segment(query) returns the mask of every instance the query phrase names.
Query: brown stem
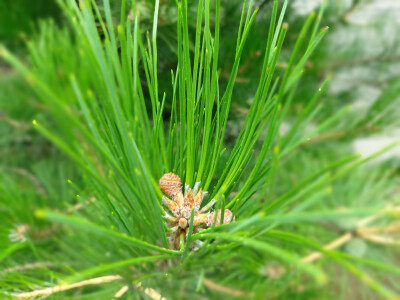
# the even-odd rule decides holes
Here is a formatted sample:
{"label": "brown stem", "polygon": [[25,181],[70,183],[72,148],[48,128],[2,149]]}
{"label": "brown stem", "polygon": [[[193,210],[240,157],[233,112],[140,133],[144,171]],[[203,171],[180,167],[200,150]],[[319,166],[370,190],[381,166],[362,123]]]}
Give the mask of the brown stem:
{"label": "brown stem", "polygon": [[118,275],[110,275],[106,276],[94,278],[75,283],[64,285],[59,285],[47,288],[37,290],[30,292],[19,293],[12,295],[20,299],[29,298],[41,296],[46,296],[54,294],[60,292],[80,287],[88,285],[96,285],[104,283],[107,283],[122,279],[122,277]]}

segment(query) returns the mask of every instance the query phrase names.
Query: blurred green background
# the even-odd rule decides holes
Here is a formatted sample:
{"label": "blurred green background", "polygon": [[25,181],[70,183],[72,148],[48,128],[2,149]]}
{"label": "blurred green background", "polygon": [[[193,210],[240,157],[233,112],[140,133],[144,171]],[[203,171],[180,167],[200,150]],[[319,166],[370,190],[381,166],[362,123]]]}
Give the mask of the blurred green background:
{"label": "blurred green background", "polygon": [[[280,129],[283,134],[289,129],[295,118],[326,77],[331,79],[322,98],[320,111],[307,130],[312,132],[314,124],[322,123],[336,112],[343,110],[342,114],[327,125],[325,129],[300,147],[301,151],[284,163],[284,168],[278,175],[278,189],[284,191],[312,172],[336,158],[353,153],[368,155],[399,139],[400,126],[400,1],[392,0],[333,0],[327,2],[327,9],[321,24],[330,28],[328,35],[306,65],[305,77],[295,98],[289,116]],[[0,214],[8,214],[6,221],[1,224],[3,239],[7,230],[17,224],[36,223],[37,229],[45,226],[31,216],[31,212],[40,207],[59,208],[71,204],[76,192],[69,187],[66,178],[80,183],[80,175],[76,167],[54,146],[33,130],[30,122],[39,115],[46,117],[46,108],[36,99],[27,84],[17,72],[0,60]],[[400,148],[396,147],[355,172],[336,181],[329,188],[327,199],[322,205],[330,208],[383,206],[387,203],[399,205],[400,178],[399,169]],[[38,33],[42,22],[49,19],[63,27],[63,15],[54,0],[1,0],[0,5],[0,42],[28,64],[25,42],[40,40]],[[260,9],[247,43],[237,78],[227,136],[227,143],[233,143],[239,132],[258,83],[262,58],[260,54],[265,43],[260,37],[265,35],[273,1],[256,1]],[[160,1],[159,29],[159,77],[160,91],[170,91],[170,70],[176,68],[176,19],[175,1]],[[235,42],[228,33],[237,31],[237,23],[240,16],[241,0],[222,0],[221,5],[221,35],[220,68],[222,89],[227,83],[234,53]],[[286,19],[290,27],[278,65],[283,73],[291,49],[307,16],[318,8],[321,2],[317,0],[289,0],[289,9]],[[399,259],[399,249],[385,251],[375,244],[367,245],[362,241],[346,247],[344,251],[361,256],[367,251],[390,263]],[[343,291],[344,299],[374,299],[374,294],[339,284],[327,292],[328,298],[332,296],[331,292],[337,288]],[[151,29],[153,6],[152,1],[136,1],[142,12],[142,28]],[[319,230],[314,228],[302,228],[311,236],[319,237]],[[116,20],[119,14],[119,1],[113,1]],[[347,224],[336,224],[333,232],[344,230]],[[384,280],[396,290],[396,283],[389,277]],[[189,14],[196,15],[196,3],[189,7]],[[60,65],[60,75],[67,71]],[[194,20],[192,26],[193,34],[195,25]]]}

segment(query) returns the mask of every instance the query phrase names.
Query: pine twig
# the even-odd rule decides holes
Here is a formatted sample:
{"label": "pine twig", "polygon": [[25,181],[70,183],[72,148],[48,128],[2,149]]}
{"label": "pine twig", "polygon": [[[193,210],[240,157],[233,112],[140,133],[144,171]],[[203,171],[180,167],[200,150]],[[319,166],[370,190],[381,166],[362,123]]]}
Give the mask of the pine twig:
{"label": "pine twig", "polygon": [[350,135],[355,135],[363,133],[368,132],[376,131],[378,128],[368,123],[366,124],[361,126],[350,130],[339,130],[341,131],[323,133],[310,138],[310,139],[301,143],[300,146],[307,144],[308,145],[312,143],[322,142],[323,141],[337,139],[343,137],[347,137]]}
{"label": "pine twig", "polygon": [[[155,300],[168,300],[160,294],[155,290],[152,288],[145,288],[144,291],[144,293],[152,299]],[[142,284],[141,282],[137,284],[134,286],[137,288],[142,288]]]}
{"label": "pine twig", "polygon": [[361,236],[365,239],[375,243],[389,245],[400,246],[400,241],[396,239],[388,237],[377,235],[368,235],[364,236]]}
{"label": "pine twig", "polygon": [[25,122],[14,119],[6,115],[3,115],[1,111],[0,113],[0,121],[3,121],[7,123],[11,126],[17,129],[24,130],[26,130],[30,128],[30,124],[29,124]]}
{"label": "pine twig", "polygon": [[[386,227],[376,227],[366,228],[366,226],[374,221],[383,214],[379,213],[362,219],[357,223],[356,230],[345,233],[339,237],[323,246],[324,250],[333,250],[342,246],[354,238],[358,236],[367,240],[378,243],[394,245],[400,245],[400,241],[391,238],[368,233],[382,232],[387,233],[398,232],[398,224],[393,224]],[[219,293],[236,297],[241,297],[246,296],[251,297],[255,295],[248,291],[234,289],[217,283],[207,278],[203,278],[203,284],[210,289]],[[277,268],[271,267],[267,267],[267,273],[272,278],[278,278],[288,271],[282,267]],[[311,263],[316,261],[322,257],[323,253],[316,251],[302,258],[301,261],[305,263]],[[391,210],[399,211],[400,207],[395,207],[387,206],[381,211],[384,212]]]}
{"label": "pine twig", "polygon": [[110,275],[108,276],[104,276],[90,279],[79,282],[66,285],[59,285],[47,288],[37,290],[30,292],[26,292],[12,295],[19,299],[30,298],[40,296],[48,296],[57,293],[76,288],[88,285],[95,285],[112,282],[123,278],[119,275]]}
{"label": "pine twig", "polygon": [[[65,213],[70,214],[74,212],[75,211],[82,209],[84,207],[82,203],[78,202],[80,203],[76,203],[72,208],[68,208],[65,212]],[[93,197],[89,198],[91,199],[85,201],[85,205],[89,206],[91,204],[95,202],[97,200]]]}
{"label": "pine twig", "polygon": [[14,272],[18,272],[31,269],[40,268],[46,268],[55,266],[56,264],[52,262],[34,262],[32,263],[28,263],[23,265],[7,268],[4,269],[3,272],[8,273]]}
{"label": "pine twig", "polygon": [[[322,247],[326,250],[332,250],[340,247],[345,244],[353,238],[358,236],[365,239],[376,242],[390,244],[399,244],[400,242],[393,239],[379,236],[372,234],[378,232],[386,232],[384,233],[392,232],[399,229],[398,224],[390,225],[386,227],[377,227],[367,228],[366,226],[381,216],[381,213],[380,213],[361,219],[357,224],[355,232],[348,232],[331,242]],[[307,256],[302,258],[302,262],[313,262],[319,259],[323,254],[317,251],[312,253]],[[390,209],[389,205],[383,211]],[[399,208],[395,207],[394,209],[396,210]]]}
{"label": "pine twig", "polygon": [[211,280],[204,277],[202,281],[205,286],[212,290],[222,294],[229,295],[235,297],[241,297],[245,296],[252,297],[254,296],[253,293],[248,292],[231,288],[223,285],[218,284]]}
{"label": "pine twig", "polygon": [[[17,294],[12,295],[18,299],[22,299],[35,297],[42,296],[48,296],[57,293],[76,288],[88,285],[94,285],[112,282],[123,278],[119,275],[107,275],[109,276],[104,276],[90,279],[66,285],[59,285],[47,288],[35,290],[30,292],[25,292]],[[168,300],[160,294],[155,290],[151,288],[143,288],[141,282],[137,284],[136,283],[135,288],[141,289],[147,296],[154,300]],[[35,268],[47,266],[52,265],[49,261],[44,263],[33,263],[7,270],[10,272],[15,271],[24,270],[30,268]],[[129,289],[129,285],[125,285],[114,294],[113,300],[122,297]]]}
{"label": "pine twig", "polygon": [[[326,250],[332,250],[338,248],[346,243],[354,237],[355,236],[351,233],[345,233],[345,234],[341,236],[333,241],[327,244],[323,247]],[[302,258],[301,261],[310,263],[315,261],[322,257],[323,253],[319,252],[316,251]]]}
{"label": "pine twig", "polygon": [[116,299],[121,297],[129,290],[129,286],[127,285],[124,286],[119,290],[117,292],[114,296],[112,300],[116,300]]}
{"label": "pine twig", "polygon": [[40,181],[36,176],[29,172],[25,169],[13,167],[11,168],[7,168],[7,169],[16,174],[24,177],[31,181],[37,189],[40,194],[45,197],[48,197],[48,194],[42,183]]}

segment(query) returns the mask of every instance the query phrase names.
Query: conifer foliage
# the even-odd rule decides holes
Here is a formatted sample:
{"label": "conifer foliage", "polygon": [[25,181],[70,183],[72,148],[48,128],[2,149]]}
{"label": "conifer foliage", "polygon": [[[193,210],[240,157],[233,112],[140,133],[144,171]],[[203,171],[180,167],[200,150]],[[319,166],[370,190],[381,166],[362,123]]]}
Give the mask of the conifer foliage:
{"label": "conifer foliage", "polygon": [[[245,0],[234,23],[237,29],[221,37],[226,8],[218,1],[199,0],[195,6],[184,0],[173,3],[120,1],[59,0],[64,19],[62,26],[43,21],[38,32],[28,43],[28,62],[24,62],[4,47],[0,49],[1,57],[21,74],[35,95],[37,109],[29,129],[47,152],[48,159],[34,165],[32,173],[6,166],[0,170],[0,211],[6,215],[0,227],[0,260],[5,267],[0,272],[1,296],[8,297],[64,296],[97,299],[121,298],[190,299],[194,297],[274,299],[301,297],[306,299],[331,298],[339,290],[345,294],[396,299],[400,269],[395,266],[399,208],[392,196],[396,184],[388,172],[384,177],[379,168],[372,168],[366,183],[363,164],[391,148],[392,144],[365,158],[343,151],[324,150],[318,163],[313,163],[313,142],[334,128],[348,115],[348,107],[329,114],[322,110],[320,101],[330,77],[319,82],[308,61],[319,55],[318,47],[328,31],[324,21],[325,2],[305,19],[294,39],[285,20],[289,1],[265,1],[259,6]],[[240,86],[249,60],[249,53],[256,53],[255,75],[248,87]],[[176,62],[165,77],[165,53],[175,54]],[[358,281],[351,293],[340,280],[348,276]],[[266,4],[269,8],[267,17],[257,18],[258,10]],[[377,191],[386,191],[377,202],[367,200]],[[14,171],[26,177],[22,183],[15,180]],[[383,100],[373,107],[380,111],[387,103]],[[363,198],[359,206],[354,199],[361,190]],[[246,87],[251,92],[250,102],[243,96]],[[13,159],[15,164],[28,160],[27,156]],[[263,48],[252,52],[252,42]],[[363,119],[351,128],[364,127]],[[245,110],[245,116],[237,116],[236,110]],[[171,40],[167,28],[177,33]],[[350,193],[354,194],[353,200],[343,201]],[[230,127],[232,123],[239,124],[236,132]],[[263,32],[253,41],[254,32]],[[312,77],[314,84],[304,86]]]}

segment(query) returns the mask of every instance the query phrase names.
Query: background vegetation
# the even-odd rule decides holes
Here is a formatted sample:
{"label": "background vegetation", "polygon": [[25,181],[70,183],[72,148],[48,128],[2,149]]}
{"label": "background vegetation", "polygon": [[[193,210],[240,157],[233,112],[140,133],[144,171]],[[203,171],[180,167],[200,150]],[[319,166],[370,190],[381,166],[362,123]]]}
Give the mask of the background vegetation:
{"label": "background vegetation", "polygon": [[[44,296],[49,298],[108,299],[114,298],[157,299],[218,298],[320,299],[324,298],[363,299],[396,298],[399,293],[399,248],[400,242],[398,152],[395,148],[399,124],[400,56],[396,6],[389,1],[327,1],[322,5],[317,1],[262,1],[251,4],[238,1],[190,3],[139,1],[96,1],[99,6],[90,6],[90,1],[60,1],[61,7],[50,1],[3,1],[0,5],[1,16],[0,131],[1,154],[0,181],[0,293],[3,298]],[[163,173],[172,171],[190,185],[201,180],[201,186],[217,201],[216,208],[229,207],[237,218],[232,224],[214,227],[192,237],[178,250],[168,249],[161,209],[161,194],[157,182]],[[202,28],[197,24],[199,7],[203,7]],[[204,241],[203,247],[194,252],[194,240]]]}

